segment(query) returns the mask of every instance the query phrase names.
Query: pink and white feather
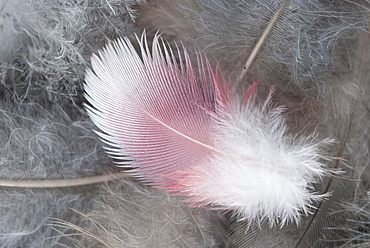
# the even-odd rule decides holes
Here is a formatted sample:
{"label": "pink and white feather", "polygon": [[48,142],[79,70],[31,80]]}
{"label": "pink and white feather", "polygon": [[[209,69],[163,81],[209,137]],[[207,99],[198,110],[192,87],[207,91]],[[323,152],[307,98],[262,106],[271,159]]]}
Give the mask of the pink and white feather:
{"label": "pink and white feather", "polygon": [[281,107],[272,107],[270,103],[272,88],[264,103],[258,105],[255,101],[258,82],[251,86],[243,98],[237,96],[230,83],[226,80],[219,68],[213,69],[205,57],[198,56],[197,72],[193,67],[186,49],[178,49],[178,58],[174,55],[171,49],[158,36],[154,37],[152,48],[148,47],[145,34],[138,41],[140,48],[140,56],[127,38],[120,39],[108,45],[92,57],[92,70],[87,70],[85,89],[87,102],[86,109],[92,120],[101,131],[97,133],[108,146],[106,150],[113,157],[119,160],[119,166],[132,168],[133,175],[154,186],[166,188],[172,192],[186,196],[192,206],[232,210],[242,219],[260,222],[267,219],[273,226],[279,218],[281,225],[294,221],[298,223],[302,214],[308,214],[312,203],[323,197],[316,193],[313,186],[326,172],[320,149],[327,142],[316,143],[310,138],[296,138],[287,132]]}

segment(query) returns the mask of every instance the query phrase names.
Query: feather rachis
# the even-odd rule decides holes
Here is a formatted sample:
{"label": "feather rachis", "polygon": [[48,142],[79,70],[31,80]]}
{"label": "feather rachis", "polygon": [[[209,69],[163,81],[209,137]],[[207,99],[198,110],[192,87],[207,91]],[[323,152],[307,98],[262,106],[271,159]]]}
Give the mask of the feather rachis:
{"label": "feather rachis", "polygon": [[[175,193],[187,196],[192,205],[236,211],[240,218],[260,222],[267,220],[274,225],[278,216],[281,220],[281,225],[294,221],[298,223],[302,214],[309,214],[312,203],[323,197],[314,192],[313,183],[317,182],[326,172],[320,152],[321,146],[316,144],[312,138],[297,138],[287,134],[282,107],[272,107],[270,103],[273,87],[262,105],[256,104],[256,95],[258,83],[253,84],[246,93],[242,101],[235,95],[235,91],[226,80],[219,68],[214,71],[206,58],[198,57],[198,76],[185,49],[179,55],[179,67],[170,47],[166,47],[163,41],[159,42],[159,36],[155,36],[151,52],[148,48],[144,35],[139,41],[141,56],[137,54],[128,40],[120,40],[106,47],[99,55],[92,58],[92,63],[95,74],[89,71],[86,78],[86,96],[91,105],[86,107],[93,121],[103,133],[99,133],[100,137],[114,148],[109,149],[110,154],[119,159],[129,158],[134,175],[152,185],[166,188]],[[129,167],[129,163],[121,162]]]}

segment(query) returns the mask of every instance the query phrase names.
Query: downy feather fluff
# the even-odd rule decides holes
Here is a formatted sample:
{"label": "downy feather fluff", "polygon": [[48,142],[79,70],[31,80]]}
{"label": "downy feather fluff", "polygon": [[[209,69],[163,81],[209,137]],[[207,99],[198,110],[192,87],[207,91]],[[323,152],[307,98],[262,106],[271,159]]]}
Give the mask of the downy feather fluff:
{"label": "downy feather fluff", "polygon": [[51,224],[59,230],[64,230],[61,228],[67,228],[77,231],[77,236],[66,236],[66,238],[72,239],[82,247],[102,247],[117,248],[128,247],[133,248],[156,247],[223,247],[218,239],[225,235],[214,231],[219,223],[215,222],[215,218],[216,212],[206,211],[199,209],[190,208],[180,201],[181,197],[170,196],[165,191],[146,186],[135,180],[125,178],[122,180],[115,180],[100,187],[96,194],[97,196],[94,201],[93,210],[80,214],[87,222],[83,225],[78,226],[61,219],[53,219]]}
{"label": "downy feather fluff", "polygon": [[88,114],[100,130],[99,135],[105,143],[109,145],[106,149],[121,167],[133,168],[133,175],[148,183],[188,197],[187,201],[193,206],[204,206],[215,209],[234,210],[239,218],[260,222],[267,219],[272,227],[279,218],[281,226],[292,221],[299,223],[301,213],[308,215],[312,203],[323,197],[315,192],[313,184],[325,174],[324,157],[321,150],[330,140],[315,143],[312,136],[299,138],[288,134],[285,126],[282,107],[273,107],[271,103],[272,88],[264,101],[258,103],[256,97],[258,83],[254,83],[242,97],[238,95],[219,69],[213,70],[206,58],[198,56],[198,75],[194,70],[188,54],[185,48],[177,61],[172,51],[159,37],[155,36],[150,51],[144,33],[139,43],[141,57],[127,38],[118,40],[108,45],[96,55],[92,56],[92,70],[87,71],[85,88]]}

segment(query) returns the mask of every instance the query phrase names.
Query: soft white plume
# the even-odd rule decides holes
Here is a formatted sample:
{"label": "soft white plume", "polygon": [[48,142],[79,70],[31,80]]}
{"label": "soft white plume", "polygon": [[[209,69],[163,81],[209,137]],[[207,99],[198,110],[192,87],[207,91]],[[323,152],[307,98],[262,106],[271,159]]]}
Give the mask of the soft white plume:
{"label": "soft white plume", "polygon": [[[272,108],[268,105],[256,106],[249,104],[243,111],[235,112],[217,124],[217,131],[215,139],[219,148],[223,153],[215,153],[209,163],[195,167],[184,183],[189,185],[189,194],[198,202],[211,202],[216,206],[223,206],[228,209],[234,209],[241,219],[256,220],[258,224],[267,219],[271,226],[280,222],[281,226],[292,221],[299,223],[301,214],[307,215],[310,211],[311,204],[324,196],[316,193],[313,184],[326,173],[323,162],[328,159],[322,155],[330,142],[328,139],[315,143],[312,137],[297,138],[287,133],[286,126],[282,113],[283,107]],[[236,110],[243,108],[235,102],[235,104]],[[198,176],[203,180],[197,180]]]}

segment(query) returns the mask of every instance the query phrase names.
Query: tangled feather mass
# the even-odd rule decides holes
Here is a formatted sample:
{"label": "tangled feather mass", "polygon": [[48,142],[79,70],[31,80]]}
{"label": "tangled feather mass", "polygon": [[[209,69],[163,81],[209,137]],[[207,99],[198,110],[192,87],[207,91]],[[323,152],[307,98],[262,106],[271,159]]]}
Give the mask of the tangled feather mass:
{"label": "tangled feather mass", "polygon": [[301,0],[264,1],[182,0],[173,1],[89,0],[12,1],[2,0],[0,4],[0,174],[0,247],[366,247],[370,244],[369,169],[370,112],[369,91],[369,2]]}

